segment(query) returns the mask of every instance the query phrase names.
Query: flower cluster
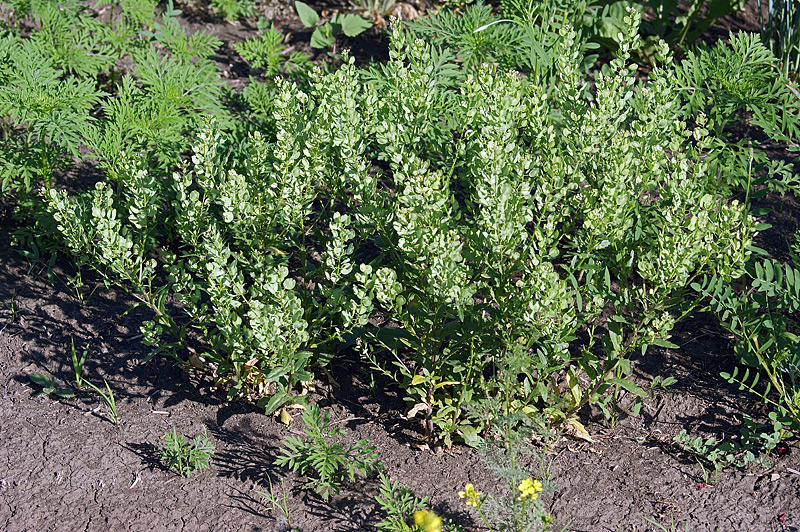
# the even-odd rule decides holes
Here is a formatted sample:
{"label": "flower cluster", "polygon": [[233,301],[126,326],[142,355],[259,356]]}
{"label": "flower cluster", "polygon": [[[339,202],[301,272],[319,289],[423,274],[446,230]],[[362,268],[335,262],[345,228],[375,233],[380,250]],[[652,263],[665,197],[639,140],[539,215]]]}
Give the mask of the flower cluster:
{"label": "flower cluster", "polygon": [[468,500],[466,502],[467,506],[472,506],[478,509],[481,503],[481,492],[476,491],[472,483],[467,483],[465,486],[464,491],[459,491],[458,494],[460,498],[465,498]]}
{"label": "flower cluster", "polygon": [[535,500],[538,496],[539,492],[541,492],[543,488],[541,482],[532,480],[531,478],[527,478],[519,484],[518,488],[521,493],[518,497],[518,500],[522,501],[529,500]]}
{"label": "flower cluster", "polygon": [[442,524],[442,519],[433,512],[428,510],[421,510],[414,513],[414,523],[424,532],[442,532],[441,526]]}

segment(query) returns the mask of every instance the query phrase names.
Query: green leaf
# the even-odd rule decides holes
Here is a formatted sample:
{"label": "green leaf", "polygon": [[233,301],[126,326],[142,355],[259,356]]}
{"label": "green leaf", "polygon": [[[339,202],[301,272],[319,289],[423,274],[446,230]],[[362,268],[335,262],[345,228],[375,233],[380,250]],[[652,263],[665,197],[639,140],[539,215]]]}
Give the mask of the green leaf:
{"label": "green leaf", "polygon": [[33,373],[28,376],[34,383],[44,388],[51,387],[54,385],[53,379],[48,377],[43,374],[39,373]]}
{"label": "green leaf", "polygon": [[362,33],[374,25],[372,21],[361,16],[350,14],[346,14],[341,20],[342,32],[349,37],[354,37]]}
{"label": "green leaf", "polygon": [[316,25],[320,18],[316,11],[314,10],[304,2],[295,1],[296,10],[301,21],[304,26],[310,28]]}
{"label": "green leaf", "polygon": [[316,28],[311,38],[310,45],[314,48],[321,49],[329,47],[333,45],[335,41],[330,23],[327,23]]}
{"label": "green leaf", "polygon": [[665,339],[655,339],[651,341],[652,345],[654,345],[665,348],[672,349],[677,349],[680,347],[679,346]]}
{"label": "green leaf", "polygon": [[410,384],[411,386],[415,386],[425,382],[428,379],[425,376],[417,374],[418,375],[414,375],[412,379]]}
{"label": "green leaf", "polygon": [[269,415],[275,412],[280,407],[284,405],[291,398],[290,394],[284,391],[280,391],[272,395],[261,398],[256,405],[265,409],[265,415]]}
{"label": "green leaf", "polygon": [[677,380],[674,376],[670,376],[666,378],[661,382],[661,386],[665,388],[674,384],[678,381]]}
{"label": "green leaf", "polygon": [[463,425],[459,427],[458,432],[462,437],[467,445],[474,446],[478,445],[481,440],[476,427],[469,425]]}
{"label": "green leaf", "polygon": [[628,391],[640,397],[646,397],[647,393],[641,388],[637,386],[633,383],[625,379],[619,378],[612,378],[608,379],[609,383],[619,386]]}

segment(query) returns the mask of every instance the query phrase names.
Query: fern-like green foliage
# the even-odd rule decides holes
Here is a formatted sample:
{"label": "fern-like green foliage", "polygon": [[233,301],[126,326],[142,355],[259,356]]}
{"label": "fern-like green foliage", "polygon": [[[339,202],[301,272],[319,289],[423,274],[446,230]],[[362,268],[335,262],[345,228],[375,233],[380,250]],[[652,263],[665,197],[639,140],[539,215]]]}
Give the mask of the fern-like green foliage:
{"label": "fern-like green foliage", "polygon": [[[158,0],[99,0],[95,5],[95,7],[107,6],[116,7],[120,10],[122,18],[129,24],[139,27],[152,28],[155,20]],[[173,4],[170,0],[169,5]]]}
{"label": "fern-like green foliage", "polygon": [[144,52],[134,56],[135,64],[134,71],[146,92],[148,98],[160,103],[194,113],[209,113],[221,119],[226,115],[219,102],[221,82],[217,78],[217,70],[207,62],[192,63],[173,56],[163,56],[152,47]]}
{"label": "fern-like green foliage", "polygon": [[254,69],[263,68],[260,80],[251,76],[250,82],[242,92],[241,99],[249,112],[243,113],[245,120],[243,129],[245,133],[254,130],[266,133],[274,132],[274,104],[278,91],[275,78],[281,70],[284,77],[293,81],[302,89],[307,89],[310,81],[309,74],[313,66],[309,56],[301,52],[292,52],[288,58],[281,57],[284,50],[283,35],[275,29],[274,25],[269,24],[262,17],[258,25],[260,35],[242,42],[234,43],[234,48]]}
{"label": "fern-like green foliage", "polygon": [[284,440],[280,455],[275,462],[278,466],[284,466],[309,478],[306,486],[317,491],[325,501],[338,492],[344,480],[354,481],[357,472],[367,476],[384,468],[374,447],[370,445],[368,440],[362,440],[345,446],[333,440],[337,436],[343,434],[344,430],[333,428],[328,410],[321,412],[318,406],[310,405],[302,415],[305,426],[305,438],[290,436]]}
{"label": "fern-like green foliage", "polygon": [[243,17],[248,17],[255,16],[256,12],[254,4],[252,0],[210,0],[210,4],[213,11],[218,15],[226,19],[227,21],[234,22]]}
{"label": "fern-like green foliage", "polygon": [[27,193],[40,182],[49,188],[53,170],[65,155],[78,156],[83,129],[92,121],[89,112],[100,100],[103,93],[97,91],[93,80],[64,76],[49,52],[38,40],[7,37],[0,41],[0,69],[6,81],[0,88],[0,115],[9,118],[4,124],[4,136],[0,153],[0,166],[2,174],[2,192],[13,191]]}
{"label": "fern-like green foliage", "polygon": [[796,429],[800,429],[800,337],[796,334],[799,324],[795,317],[800,308],[800,271],[794,264],[783,264],[772,259],[765,259],[748,268],[748,277],[751,281],[749,288],[743,293],[714,277],[706,279],[704,283],[695,285],[696,289],[709,296],[712,310],[717,314],[722,324],[738,338],[733,349],[745,370],[735,369],[732,374],[725,373],[722,377],[756,394],[773,407],[783,420],[788,422]]}
{"label": "fern-like green foliage", "polygon": [[103,166],[116,172],[116,161],[124,154],[146,153],[151,164],[167,167],[176,163],[191,141],[187,136],[188,132],[196,128],[204,114],[213,114],[223,124],[230,124],[230,115],[221,103],[222,85],[218,78],[216,69],[211,62],[202,60],[193,62],[172,56],[162,56],[153,46],[134,54],[136,79],[130,76],[123,78],[117,97],[102,101],[103,119],[83,129],[87,144]]}
{"label": "fern-like green foliage", "polygon": [[414,513],[426,507],[427,497],[417,498],[409,489],[390,479],[386,474],[381,472],[379,494],[375,499],[378,505],[387,516],[376,525],[376,529],[387,532],[406,531],[411,532],[416,529],[411,527],[410,523],[413,519]]}
{"label": "fern-like green foliage", "polygon": [[177,17],[181,11],[172,9],[167,11],[162,17],[162,24],[155,23],[155,31],[152,35],[159,42],[178,60],[186,62],[194,62],[210,58],[223,43],[206,30],[200,30],[188,35],[186,30],[180,26]]}
{"label": "fern-like green foliage", "polygon": [[208,438],[206,428],[203,427],[202,433],[191,441],[187,441],[184,435],[177,433],[176,428],[164,435],[165,444],[161,451],[161,458],[166,464],[168,468],[185,477],[189,477],[193,472],[209,467],[209,460],[215,451],[215,447]]}
{"label": "fern-like green foliage", "polygon": [[264,67],[264,76],[269,77],[274,76],[279,70],[282,61],[281,54],[284,48],[282,44],[284,37],[280,32],[275,29],[274,25],[267,27],[263,18],[259,23],[259,37],[250,38],[242,42],[233,43],[234,48],[241,56],[246,61],[254,68],[259,68]]}
{"label": "fern-like green foliage", "polygon": [[752,123],[762,128],[774,140],[785,141],[796,147],[800,136],[800,96],[789,87],[786,79],[779,74],[773,54],[761,43],[757,35],[741,33],[731,34],[729,45],[719,42],[712,47],[703,46],[689,52],[679,67],[675,69],[675,82],[685,89],[680,92],[685,104],[683,111],[686,116],[694,116],[703,111],[711,120],[709,125],[719,136],[730,122],[743,119],[746,113],[752,113]]}
{"label": "fern-like green foliage", "polygon": [[465,8],[463,12],[446,9],[405,23],[405,27],[412,39],[418,37],[423,38],[436,47],[449,49],[458,61],[468,69],[484,63],[498,63],[507,68],[517,68],[520,62],[519,55],[525,32],[519,27],[511,24],[495,24],[480,32],[476,32],[479,28],[502,20],[492,13],[492,8],[480,1]]}
{"label": "fern-like green foliage", "polygon": [[73,0],[65,2],[50,0],[34,0],[31,5],[40,25],[40,30],[33,32],[31,39],[52,58],[54,65],[58,68],[81,77],[93,77],[102,71],[108,70],[113,64],[116,58],[112,48],[105,40],[106,29],[97,18],[87,13],[83,4]]}

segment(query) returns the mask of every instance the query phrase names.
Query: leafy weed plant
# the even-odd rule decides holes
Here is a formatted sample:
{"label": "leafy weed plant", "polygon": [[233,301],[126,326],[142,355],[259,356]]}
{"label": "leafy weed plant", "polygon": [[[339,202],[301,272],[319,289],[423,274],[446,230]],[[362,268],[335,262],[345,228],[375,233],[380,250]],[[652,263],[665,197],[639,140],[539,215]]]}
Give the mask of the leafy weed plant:
{"label": "leafy weed plant", "polygon": [[[696,115],[686,111],[688,91],[665,44],[647,85],[636,78],[630,54],[640,45],[638,13],[627,11],[618,55],[594,76],[594,92],[586,92],[584,36],[561,19],[541,52],[542,73],[528,77],[477,61],[472,65],[394,25],[389,63],[363,72],[346,55],[339,69],[310,71],[303,84],[280,78],[260,93],[266,120],[232,136],[215,70],[200,58],[188,61],[152,48],[134,53],[136,77],[122,78],[118,99],[103,104],[103,118],[87,128],[88,144],[110,175],[93,190],[76,196],[52,189],[44,198],[64,244],[81,267],[96,268],[105,279],[132,292],[153,314],[142,330],[146,343],[192,367],[210,372],[230,398],[248,397],[270,412],[304,399],[316,368],[325,368],[347,343],[356,344],[367,359],[404,389],[408,416],[421,419],[432,447],[460,439],[477,445],[490,420],[470,416],[468,405],[484,403],[532,417],[543,411],[545,424],[563,423],[587,403],[595,404],[613,422],[619,408],[649,394],[631,381],[631,355],[654,346],[673,347],[669,340],[673,325],[704,304],[707,294],[693,284],[715,273],[722,285],[743,276],[759,229],[748,195],[732,197],[759,172],[755,146],[722,152],[728,141],[712,120],[735,118],[718,96],[698,103]],[[744,69],[736,86],[760,83],[761,70]],[[749,42],[731,46],[730,57],[751,58]],[[789,107],[779,132],[790,135],[794,107]],[[482,40],[491,34],[478,31],[470,23],[469,36]],[[399,326],[378,328],[377,314]],[[494,24],[487,32],[518,26]]]}
{"label": "leafy weed plant", "polygon": [[255,6],[252,0],[210,0],[210,4],[213,11],[220,16],[231,22],[234,22],[241,18],[255,16],[256,12]]}
{"label": "leafy weed plant", "polygon": [[731,441],[720,442],[712,436],[705,439],[701,437],[693,438],[683,429],[672,439],[680,448],[694,456],[702,469],[705,483],[709,481],[709,473],[713,469],[715,483],[719,473],[726,468],[733,467],[741,469],[753,465],[759,465],[765,468],[771,467],[767,457],[784,436],[782,424],[778,422],[776,414],[772,413],[770,417],[772,421],[771,431],[757,424],[750,418],[745,416],[744,420],[745,424],[740,430],[739,442]]}
{"label": "leafy weed plant", "polygon": [[354,481],[357,472],[367,476],[384,469],[378,455],[366,439],[347,445],[347,447],[330,439],[344,433],[344,429],[333,429],[327,409],[323,414],[317,405],[311,405],[303,412],[302,417],[305,424],[305,438],[289,436],[284,440],[280,456],[274,461],[277,465],[286,467],[308,477],[306,487],[313,489],[326,501],[333,495],[339,492],[343,480]]}
{"label": "leafy weed plant", "polygon": [[52,395],[62,398],[70,398],[75,396],[75,392],[70,388],[60,385],[54,377],[49,377],[41,373],[32,373],[28,376],[32,382],[42,388],[34,394],[33,397],[37,397],[42,396],[49,397]]}
{"label": "leafy weed plant", "polygon": [[332,52],[336,54],[336,39],[341,33],[347,37],[355,37],[373,26],[372,21],[358,15],[335,13],[329,21],[319,24],[320,18],[319,14],[305,2],[295,1],[295,7],[303,25],[308,28],[315,28],[310,43],[313,48],[332,48]]}
{"label": "leafy weed plant", "polygon": [[178,434],[175,428],[164,436],[165,444],[161,450],[161,458],[166,464],[168,468],[184,477],[188,477],[196,471],[209,467],[209,460],[215,451],[215,447],[208,438],[206,429],[204,426],[202,432],[191,441],[187,440],[183,434]]}
{"label": "leafy weed plant", "polygon": [[[751,286],[741,293],[735,287],[721,283],[715,276],[698,285],[698,289],[710,296],[712,309],[718,316],[723,326],[732,332],[737,340],[733,349],[742,365],[731,373],[723,373],[722,377],[731,383],[735,383],[760,397],[788,427],[796,430],[800,429],[800,350],[795,332],[797,324],[793,317],[800,308],[800,271],[793,265],[767,259],[755,263],[753,268],[748,270]],[[758,384],[764,376],[763,386]]]}
{"label": "leafy weed plant", "polygon": [[427,497],[418,498],[407,488],[392,480],[385,474],[381,472],[379,494],[375,500],[386,516],[383,520],[376,524],[376,529],[388,532],[416,532],[412,523],[414,514],[426,508]]}

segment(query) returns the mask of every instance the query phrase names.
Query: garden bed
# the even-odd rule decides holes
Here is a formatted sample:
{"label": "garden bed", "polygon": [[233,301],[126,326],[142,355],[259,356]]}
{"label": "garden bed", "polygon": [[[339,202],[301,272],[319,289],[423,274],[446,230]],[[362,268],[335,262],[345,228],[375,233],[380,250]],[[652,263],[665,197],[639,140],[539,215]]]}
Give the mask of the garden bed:
{"label": "garden bed", "polygon": [[[374,477],[344,483],[340,492],[327,501],[305,486],[305,478],[274,465],[288,436],[303,434],[299,409],[286,408],[273,416],[246,400],[229,401],[208,373],[177,365],[166,355],[147,360],[153,348],[143,344],[140,327],[153,316],[125,292],[106,286],[102,279],[86,272],[80,289],[69,283],[75,268],[62,254],[51,264],[48,257],[23,256],[12,244],[12,233],[21,228],[4,199],[0,202],[0,434],[0,528],[8,531],[61,530],[289,531],[286,515],[257,492],[284,489],[291,526],[304,532],[369,530],[385,517],[376,502],[381,483]],[[694,437],[735,440],[747,416],[764,423],[768,412],[758,398],[718,377],[736,367],[732,336],[709,314],[698,312],[676,325],[671,340],[678,348],[650,346],[645,355],[633,355],[631,382],[648,390],[654,377],[674,377],[675,383],[644,398],[639,417],[623,412],[613,425],[590,403],[576,412],[587,433],[576,425],[560,426],[547,446],[531,445],[536,454],[526,466],[533,477],[546,480],[542,500],[553,520],[552,529],[576,532],[625,531],[671,530],[711,531],[788,531],[800,529],[800,449],[795,438],[779,444],[767,459],[771,465],[724,469],[717,473],[673,441],[682,429]],[[484,493],[499,489],[480,452],[462,443],[432,449],[421,418],[409,418],[403,392],[353,350],[343,350],[305,389],[317,405],[328,411],[335,427],[347,431],[337,440],[349,444],[366,438],[375,446],[389,478],[406,486],[415,496],[429,498],[426,506],[466,531],[487,529],[458,494],[468,482]],[[209,15],[204,5],[187,5],[180,22],[187,28],[205,28],[225,42],[213,60],[233,90],[242,89],[251,71],[230,45],[256,34],[254,19],[232,25]],[[113,393],[120,419],[117,425],[96,394],[85,390],[70,398],[38,397],[30,374],[43,373],[66,383],[74,379],[71,350],[86,354],[85,379],[98,385],[105,380]],[[174,429],[192,438],[205,429],[215,448],[209,466],[187,478],[176,475],[160,458],[166,432]],[[777,257],[786,257],[786,243],[795,234],[800,207],[794,197],[770,194],[756,205],[770,208],[760,221],[772,224],[755,242]],[[311,34],[284,4],[260,7],[288,37],[285,44],[305,51]],[[388,38],[374,28],[358,38],[353,50],[358,63],[388,58]],[[711,28],[704,38],[714,39],[731,29],[759,27],[751,6]],[[82,165],[56,177],[66,187],[89,191],[100,170]],[[770,156],[776,159],[787,154],[773,147]]]}

